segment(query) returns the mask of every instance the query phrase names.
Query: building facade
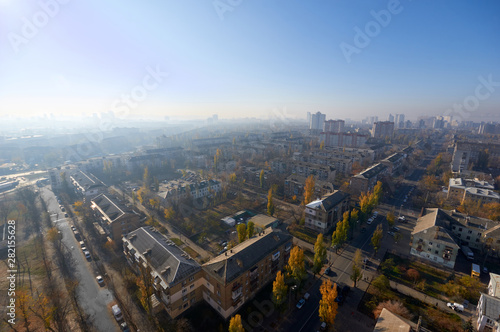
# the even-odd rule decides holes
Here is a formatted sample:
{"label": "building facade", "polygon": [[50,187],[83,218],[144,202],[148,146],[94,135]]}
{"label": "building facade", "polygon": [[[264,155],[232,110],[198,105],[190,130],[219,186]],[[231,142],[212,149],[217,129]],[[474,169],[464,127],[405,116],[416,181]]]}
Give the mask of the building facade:
{"label": "building facade", "polygon": [[305,227],[306,227],[321,233],[326,233],[332,229],[343,217],[343,213],[349,210],[349,205],[350,195],[339,190],[337,190],[332,193],[324,196],[320,199],[313,201],[306,205],[305,210]]}

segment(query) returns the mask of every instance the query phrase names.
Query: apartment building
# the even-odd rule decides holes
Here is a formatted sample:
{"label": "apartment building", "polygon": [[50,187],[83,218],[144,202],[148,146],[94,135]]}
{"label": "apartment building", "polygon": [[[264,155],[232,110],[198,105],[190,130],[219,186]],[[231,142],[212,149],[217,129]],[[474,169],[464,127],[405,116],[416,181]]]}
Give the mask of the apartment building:
{"label": "apartment building", "polygon": [[378,163],[351,177],[350,182],[350,190],[354,195],[358,195],[362,192],[367,192],[373,189],[377,182],[381,180],[385,176],[389,175],[389,169],[385,164]]}
{"label": "apartment building", "polygon": [[488,286],[488,295],[498,298],[500,298],[500,275],[493,273],[490,272],[489,274],[490,276],[490,280]]}
{"label": "apartment building", "polygon": [[369,137],[368,135],[358,133],[354,132],[355,133],[333,132],[322,132],[320,136],[320,140],[324,142],[325,147],[352,147],[354,148],[364,146]]}
{"label": "apartment building", "polygon": [[404,154],[399,152],[397,152],[384,159],[380,161],[380,163],[388,167],[388,170],[387,170],[390,175],[394,175],[399,173],[403,164],[404,159]]}
{"label": "apartment building", "polygon": [[305,208],[305,226],[309,228],[322,233],[326,233],[332,229],[336,225],[338,221],[342,220],[344,212],[349,211],[349,205],[350,195],[339,190],[337,190],[332,193],[326,195],[321,198],[307,204]]}
{"label": "apartment building", "polygon": [[80,170],[75,170],[77,171],[72,172],[69,177],[77,193],[84,197],[91,197],[99,195],[101,193],[106,192],[107,188],[101,181],[91,174],[87,174],[87,173]]}
{"label": "apartment building", "polygon": [[500,202],[500,195],[492,189],[495,187],[486,181],[482,181],[477,179],[455,178],[451,178],[449,182],[447,198],[451,199],[455,199],[461,203],[466,200],[470,200],[474,202],[480,202],[481,204],[485,204],[493,202]]}
{"label": "apartment building", "polygon": [[487,149],[491,157],[496,157],[500,156],[500,144],[493,142],[475,142],[459,141],[455,143],[451,165],[451,171],[460,173],[461,172],[468,169],[472,164],[477,165],[477,164],[482,153]]}
{"label": "apartment building", "polygon": [[[284,182],[284,191],[286,196],[290,198],[296,196],[299,198],[303,196],[305,184],[307,177],[302,176],[293,174],[287,177]],[[314,192],[316,197],[321,197],[325,195],[334,191],[334,187],[332,183],[328,181],[323,181],[315,180],[315,188]]]}
{"label": "apartment building", "polygon": [[298,175],[306,177],[313,175],[319,180],[324,181],[334,181],[336,174],[336,169],[331,166],[326,166],[302,162],[294,162],[289,165],[292,173]]}
{"label": "apartment building", "polygon": [[196,199],[206,197],[216,193],[220,192],[222,188],[220,182],[216,180],[212,179],[210,180],[206,180],[199,182],[193,182],[182,180],[177,180],[171,181],[165,184],[160,184],[160,191],[158,194],[165,202],[170,203],[176,203],[181,199],[186,198],[190,196],[192,199]]}
{"label": "apartment building", "polygon": [[[128,263],[138,275],[146,278],[150,277],[154,288],[153,303],[162,305],[169,315],[174,319],[203,298],[202,296],[204,284],[203,272],[200,265],[170,240],[150,226],[137,229],[123,237],[123,251]],[[157,305],[155,310],[159,309]]]}
{"label": "apartment building", "polygon": [[394,130],[394,122],[384,121],[373,122],[372,133],[372,137],[381,139],[385,139],[387,137],[391,138],[393,136]]}
{"label": "apartment building", "polygon": [[446,267],[453,269],[455,264],[458,253],[459,247],[450,233],[450,222],[445,213],[439,209],[426,209],[424,215],[418,219],[415,227],[411,234],[411,245],[410,254],[445,266]]}
{"label": "apartment building", "polygon": [[259,290],[275,278],[277,271],[282,270],[287,263],[292,245],[292,236],[279,231],[268,228],[249,239],[237,245],[225,253],[214,258],[202,266],[204,273],[204,283],[203,297],[224,319],[228,319],[245,303],[254,297]]}
{"label": "apartment building", "polygon": [[345,175],[350,175],[352,168],[353,160],[352,162],[352,157],[323,150],[317,150],[319,151],[305,152],[306,153],[295,152],[292,157],[293,160],[326,166],[327,165],[332,166],[339,172]]}
{"label": "apartment building", "polygon": [[480,299],[476,308],[477,322],[477,328],[476,326],[478,332],[500,332],[500,299],[496,297],[491,296],[487,294],[481,293]]}
{"label": "apartment building", "polygon": [[90,206],[94,214],[95,220],[102,228],[105,231],[106,235],[115,241],[118,242],[127,234],[140,227],[141,221],[140,215],[131,209],[121,203],[116,199],[107,194],[101,194],[91,199],[91,204]]}

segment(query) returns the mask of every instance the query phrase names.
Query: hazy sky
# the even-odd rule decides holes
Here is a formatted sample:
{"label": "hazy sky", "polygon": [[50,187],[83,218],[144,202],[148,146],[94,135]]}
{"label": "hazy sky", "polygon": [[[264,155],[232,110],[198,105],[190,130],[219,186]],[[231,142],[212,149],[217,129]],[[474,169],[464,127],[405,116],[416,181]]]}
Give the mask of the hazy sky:
{"label": "hazy sky", "polygon": [[473,120],[483,115],[500,111],[500,52],[500,1],[463,1],[409,0],[395,1],[313,0],[224,0],[216,1],[170,0],[152,1],[0,0],[0,115],[67,114],[93,114],[111,110],[123,117],[132,114],[197,117],[206,117],[218,112],[219,118],[252,116],[265,117],[271,114],[305,118],[306,111],[327,113],[327,118],[361,118],[371,114],[384,118],[389,113],[405,113],[409,119],[421,114],[443,114],[455,104],[469,103],[469,111],[461,118]]}

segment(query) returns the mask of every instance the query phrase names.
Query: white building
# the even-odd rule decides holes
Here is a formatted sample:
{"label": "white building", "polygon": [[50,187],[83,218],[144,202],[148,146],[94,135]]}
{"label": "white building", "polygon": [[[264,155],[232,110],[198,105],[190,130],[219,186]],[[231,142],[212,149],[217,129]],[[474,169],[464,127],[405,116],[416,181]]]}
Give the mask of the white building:
{"label": "white building", "polygon": [[500,299],[486,294],[482,293],[478,303],[476,312],[477,316],[477,332],[489,331],[500,332]]}

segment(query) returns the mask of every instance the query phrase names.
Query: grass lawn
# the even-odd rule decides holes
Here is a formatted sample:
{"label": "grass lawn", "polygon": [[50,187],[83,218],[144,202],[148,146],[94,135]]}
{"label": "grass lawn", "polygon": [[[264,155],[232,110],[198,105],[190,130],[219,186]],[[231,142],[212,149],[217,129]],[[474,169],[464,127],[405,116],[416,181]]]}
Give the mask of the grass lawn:
{"label": "grass lawn", "polygon": [[178,238],[170,238],[170,240],[171,240],[178,246],[180,246],[184,243]]}
{"label": "grass lawn", "polygon": [[381,269],[384,275],[393,280],[406,285],[410,287],[414,287],[414,282],[408,278],[405,274],[408,269],[414,269],[418,271],[420,275],[420,281],[425,279],[425,287],[422,291],[431,297],[441,298],[442,292],[442,286],[446,284],[450,275],[449,273],[442,271],[421,263],[409,260],[393,254],[388,253],[385,257],[384,262],[392,258],[395,264],[395,268],[391,269]]}
{"label": "grass lawn", "polygon": [[184,247],[183,250],[193,258],[195,259],[196,258],[200,255],[194,250],[188,246]]}
{"label": "grass lawn", "polygon": [[[314,244],[316,241],[317,235],[320,234],[307,228],[303,226],[298,225],[294,225],[294,226],[289,228],[289,232],[294,236],[309,243]],[[326,243],[324,244],[327,246],[330,244]]]}

